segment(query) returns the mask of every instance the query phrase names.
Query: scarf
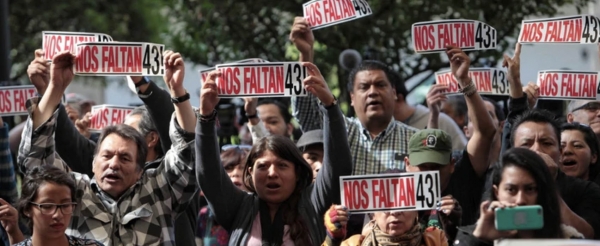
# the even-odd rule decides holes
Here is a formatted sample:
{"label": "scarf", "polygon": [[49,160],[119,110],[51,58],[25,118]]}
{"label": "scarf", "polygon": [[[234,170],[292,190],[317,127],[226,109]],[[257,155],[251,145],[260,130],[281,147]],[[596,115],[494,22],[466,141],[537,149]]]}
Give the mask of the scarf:
{"label": "scarf", "polygon": [[415,223],[412,228],[402,235],[398,236],[392,236],[383,232],[375,222],[376,221],[372,221],[366,226],[371,226],[372,228],[371,232],[365,237],[360,246],[416,246],[421,245],[422,241],[422,236],[421,227],[419,223]]}
{"label": "scarf", "polygon": [[260,212],[260,219],[262,235],[261,238],[262,242],[262,246],[278,246],[282,245],[283,241],[284,226],[283,217],[281,210],[282,209],[278,209],[273,220],[271,220],[270,211],[268,206],[265,201],[260,200],[259,210]]}

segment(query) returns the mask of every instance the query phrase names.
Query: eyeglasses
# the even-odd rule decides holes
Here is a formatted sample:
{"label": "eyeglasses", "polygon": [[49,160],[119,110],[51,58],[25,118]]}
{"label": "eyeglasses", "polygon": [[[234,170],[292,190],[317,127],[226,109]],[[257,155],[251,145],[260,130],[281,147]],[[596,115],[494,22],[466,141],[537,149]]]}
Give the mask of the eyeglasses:
{"label": "eyeglasses", "polygon": [[249,150],[253,147],[250,145],[236,145],[228,144],[221,147],[221,151],[225,151],[229,149],[236,148],[243,150]]}
{"label": "eyeglasses", "polygon": [[583,105],[572,110],[572,112],[574,112],[580,110],[585,110],[589,112],[598,112],[596,111],[600,110],[600,102],[588,102],[590,103],[583,104]]}
{"label": "eyeglasses", "polygon": [[69,203],[61,204],[47,203],[37,204],[39,203],[29,202],[32,204],[36,205],[43,215],[54,215],[59,207],[61,211],[64,214],[72,214],[74,207],[78,204],[76,203]]}

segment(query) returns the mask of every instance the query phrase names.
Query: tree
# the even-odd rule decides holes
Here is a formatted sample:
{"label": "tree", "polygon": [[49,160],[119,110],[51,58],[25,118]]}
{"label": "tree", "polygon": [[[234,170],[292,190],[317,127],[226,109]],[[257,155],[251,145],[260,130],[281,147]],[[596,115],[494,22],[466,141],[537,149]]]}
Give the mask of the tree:
{"label": "tree", "polygon": [[[416,55],[408,48],[411,41],[411,25],[416,22],[438,19],[470,19],[482,21],[492,26],[497,30],[498,40],[497,50],[470,52],[474,66],[481,66],[482,61],[487,60],[493,66],[510,45],[508,40],[518,34],[518,29],[523,18],[529,16],[552,16],[557,14],[557,6],[574,5],[579,10],[587,5],[590,0],[473,0],[469,1],[461,0],[438,1],[432,0],[368,0],[373,12],[372,16],[315,31],[315,38],[320,43],[315,52],[315,61],[322,71],[334,71],[329,81],[332,88],[338,88],[340,98],[348,99],[345,83],[335,83],[338,77],[345,74],[337,68],[338,57],[341,51],[352,48],[363,52],[367,50],[376,51],[380,59],[401,72],[403,78],[407,79],[424,71],[431,70],[435,71],[448,66],[440,55]],[[181,0],[170,8],[171,14],[175,17],[172,24],[178,27],[170,29],[173,47],[195,62],[211,65],[246,58],[257,57],[273,61],[295,60],[294,53],[289,51],[288,33],[294,17],[302,15],[302,3],[307,1],[293,0],[281,1],[259,0],[248,1],[226,0]]]}
{"label": "tree", "polygon": [[13,66],[11,79],[15,81],[20,80],[25,81],[27,64],[33,59],[34,50],[42,47],[42,31],[70,31],[104,33],[112,36],[114,40],[144,42],[162,42],[159,35],[166,31],[164,18],[159,12],[164,5],[163,0],[144,0],[134,1],[100,0],[54,1],[50,2],[41,0],[10,1],[9,12],[11,55]]}

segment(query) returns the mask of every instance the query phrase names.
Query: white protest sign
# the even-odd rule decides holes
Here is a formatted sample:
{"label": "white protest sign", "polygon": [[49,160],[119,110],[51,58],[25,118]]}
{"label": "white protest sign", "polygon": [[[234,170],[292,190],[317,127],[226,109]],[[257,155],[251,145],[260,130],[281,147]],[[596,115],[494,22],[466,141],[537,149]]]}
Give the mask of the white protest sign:
{"label": "white protest sign", "polygon": [[538,72],[537,84],[539,87],[540,98],[551,99],[577,99],[600,100],[599,92],[600,90],[598,80],[598,72],[584,71],[556,70],[543,70]]}
{"label": "white protest sign", "polygon": [[111,42],[113,41],[112,37],[106,34],[98,33],[72,32],[50,31],[42,31],[43,38],[43,42],[42,46],[45,53],[44,57],[49,60],[53,59],[54,55],[62,51],[70,51],[74,54],[77,50],[76,45],[80,43],[93,42]]}
{"label": "white protest sign", "polygon": [[466,51],[471,50],[476,50],[495,49],[497,44],[496,40],[497,36],[494,28],[482,22],[471,20],[457,19],[459,20],[445,20],[422,22],[412,24],[412,42],[414,47],[415,53],[432,53],[445,51],[447,45],[455,45]]}
{"label": "white protest sign", "polygon": [[365,213],[391,211],[430,210],[435,208],[437,203],[441,198],[441,191],[438,171],[430,171],[426,172],[399,173],[370,175],[346,176],[340,177],[341,199],[343,205],[347,207],[349,212],[354,213]]}
{"label": "white protest sign", "polygon": [[130,107],[110,105],[105,104],[103,105],[96,105],[92,107],[91,115],[92,114],[90,125],[90,131],[100,131],[104,128],[108,126],[120,124],[124,123],[126,117],[135,107]]}
{"label": "white protest sign", "polygon": [[314,30],[350,21],[371,15],[372,11],[366,0],[313,0],[303,4],[304,17],[310,25],[311,29]]}
{"label": "white protest sign", "polygon": [[10,86],[0,87],[0,116],[24,115],[28,114],[26,103],[27,100],[36,96],[36,90],[33,85],[28,85],[26,86]]}
{"label": "white protest sign", "polygon": [[[205,80],[210,72],[215,70],[217,68],[215,67],[212,67],[208,68],[202,69],[198,71],[200,74],[200,84],[201,86],[204,80],[205,82]],[[233,63],[264,63],[269,61],[263,59],[257,58],[248,58],[250,59],[239,60],[241,61],[230,62]]]}
{"label": "white protest sign", "polygon": [[[476,87],[479,94],[484,95],[502,95],[509,96],[509,86],[506,71],[498,68],[469,68],[469,75]],[[455,95],[462,94],[459,90],[458,82],[449,69],[448,71],[436,72],[435,74],[436,84],[443,84],[448,86],[448,88],[444,94],[449,95]]]}
{"label": "white protest sign", "polygon": [[222,71],[222,75],[217,80],[218,93],[220,98],[249,97],[275,97],[306,96],[307,92],[304,88],[302,81],[308,76],[307,68],[303,66],[298,62],[271,62],[267,63],[247,63],[225,64],[217,65],[216,68]]}
{"label": "white protest sign", "polygon": [[577,16],[573,16],[550,18],[531,20],[523,20],[518,40],[521,43],[565,43],[588,44],[594,44],[600,42],[600,19],[591,15],[579,15]]}
{"label": "white protest sign", "polygon": [[74,67],[75,74],[87,76],[112,76],[116,75],[135,76],[160,76],[164,75],[164,68],[163,57],[164,45],[148,43],[117,42],[111,43],[82,43],[77,45],[77,61]]}

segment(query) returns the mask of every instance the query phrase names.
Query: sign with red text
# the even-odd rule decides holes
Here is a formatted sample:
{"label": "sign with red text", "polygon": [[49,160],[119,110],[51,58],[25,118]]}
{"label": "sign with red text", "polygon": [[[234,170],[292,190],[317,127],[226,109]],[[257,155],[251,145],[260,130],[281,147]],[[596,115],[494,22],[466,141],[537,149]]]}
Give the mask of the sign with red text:
{"label": "sign with red text", "polygon": [[28,114],[26,103],[27,100],[36,96],[36,90],[33,85],[28,85],[26,86],[10,86],[0,87],[0,116],[26,115]]}
{"label": "sign with red text", "polygon": [[164,75],[164,68],[163,57],[164,45],[148,43],[116,42],[111,43],[82,43],[77,45],[77,61],[75,64],[75,74],[87,76],[112,76],[116,75],[133,76],[160,76]]}
{"label": "sign with red text", "polygon": [[372,11],[366,0],[313,0],[303,4],[304,16],[313,31],[314,30],[350,21],[371,15]]}
{"label": "sign with red text", "polygon": [[[509,96],[509,86],[507,78],[507,74],[505,70],[496,68],[469,68],[469,75],[476,87],[479,94],[482,95],[502,95]],[[462,94],[459,90],[459,85],[457,80],[450,70],[446,71],[438,72],[435,73],[436,84],[443,84],[448,86],[448,88],[444,94],[449,95],[455,95]]]}
{"label": "sign with red text", "polygon": [[584,71],[556,70],[544,70],[538,72],[537,84],[539,87],[540,98],[545,99],[577,99],[600,100],[599,92],[600,90],[598,80],[598,72]]}
{"label": "sign with red text", "polygon": [[495,49],[497,44],[496,40],[497,36],[495,29],[486,23],[470,20],[459,19],[455,20],[445,20],[422,22],[412,24],[412,41],[415,53],[432,53],[445,51],[447,45],[455,45],[465,51],[472,50],[476,50]]}
{"label": "sign with red text", "polygon": [[92,107],[91,115],[92,114],[90,125],[90,131],[100,131],[104,128],[108,126],[120,124],[124,123],[126,117],[135,107],[127,107],[121,106],[109,105],[103,104],[105,105],[96,105]]}
{"label": "sign with red text", "polygon": [[600,19],[592,15],[581,15],[577,16],[572,16],[530,20],[523,20],[518,40],[521,43],[565,43],[588,44],[594,44],[600,42]]}
{"label": "sign with red text", "polygon": [[216,68],[222,71],[222,75],[216,80],[219,97],[223,98],[244,97],[277,97],[306,96],[307,92],[304,88],[303,81],[308,75],[307,68],[303,66],[298,62],[271,62],[267,63],[248,63],[226,64],[217,65]]}
{"label": "sign with red text", "polygon": [[[200,70],[199,69],[200,77],[200,84],[201,86],[204,80],[205,82],[205,80],[210,72],[215,70],[217,68],[215,67],[209,67],[211,68],[207,68]],[[232,63],[264,63],[269,61],[263,59],[257,58],[248,58],[250,59],[239,60],[241,61],[231,62]]]}
{"label": "sign with red text", "polygon": [[365,213],[391,211],[429,210],[434,209],[441,196],[440,184],[438,171],[429,171],[427,172],[397,173],[372,175],[344,176],[340,177],[341,193],[341,197],[342,205],[346,206],[351,213]]}
{"label": "sign with red text", "polygon": [[45,53],[44,57],[49,60],[52,60],[55,54],[64,51],[70,51],[73,53],[77,53],[77,44],[81,43],[92,42],[111,42],[113,41],[112,37],[106,34],[98,33],[72,32],[48,31],[43,31],[43,42],[42,46]]}

